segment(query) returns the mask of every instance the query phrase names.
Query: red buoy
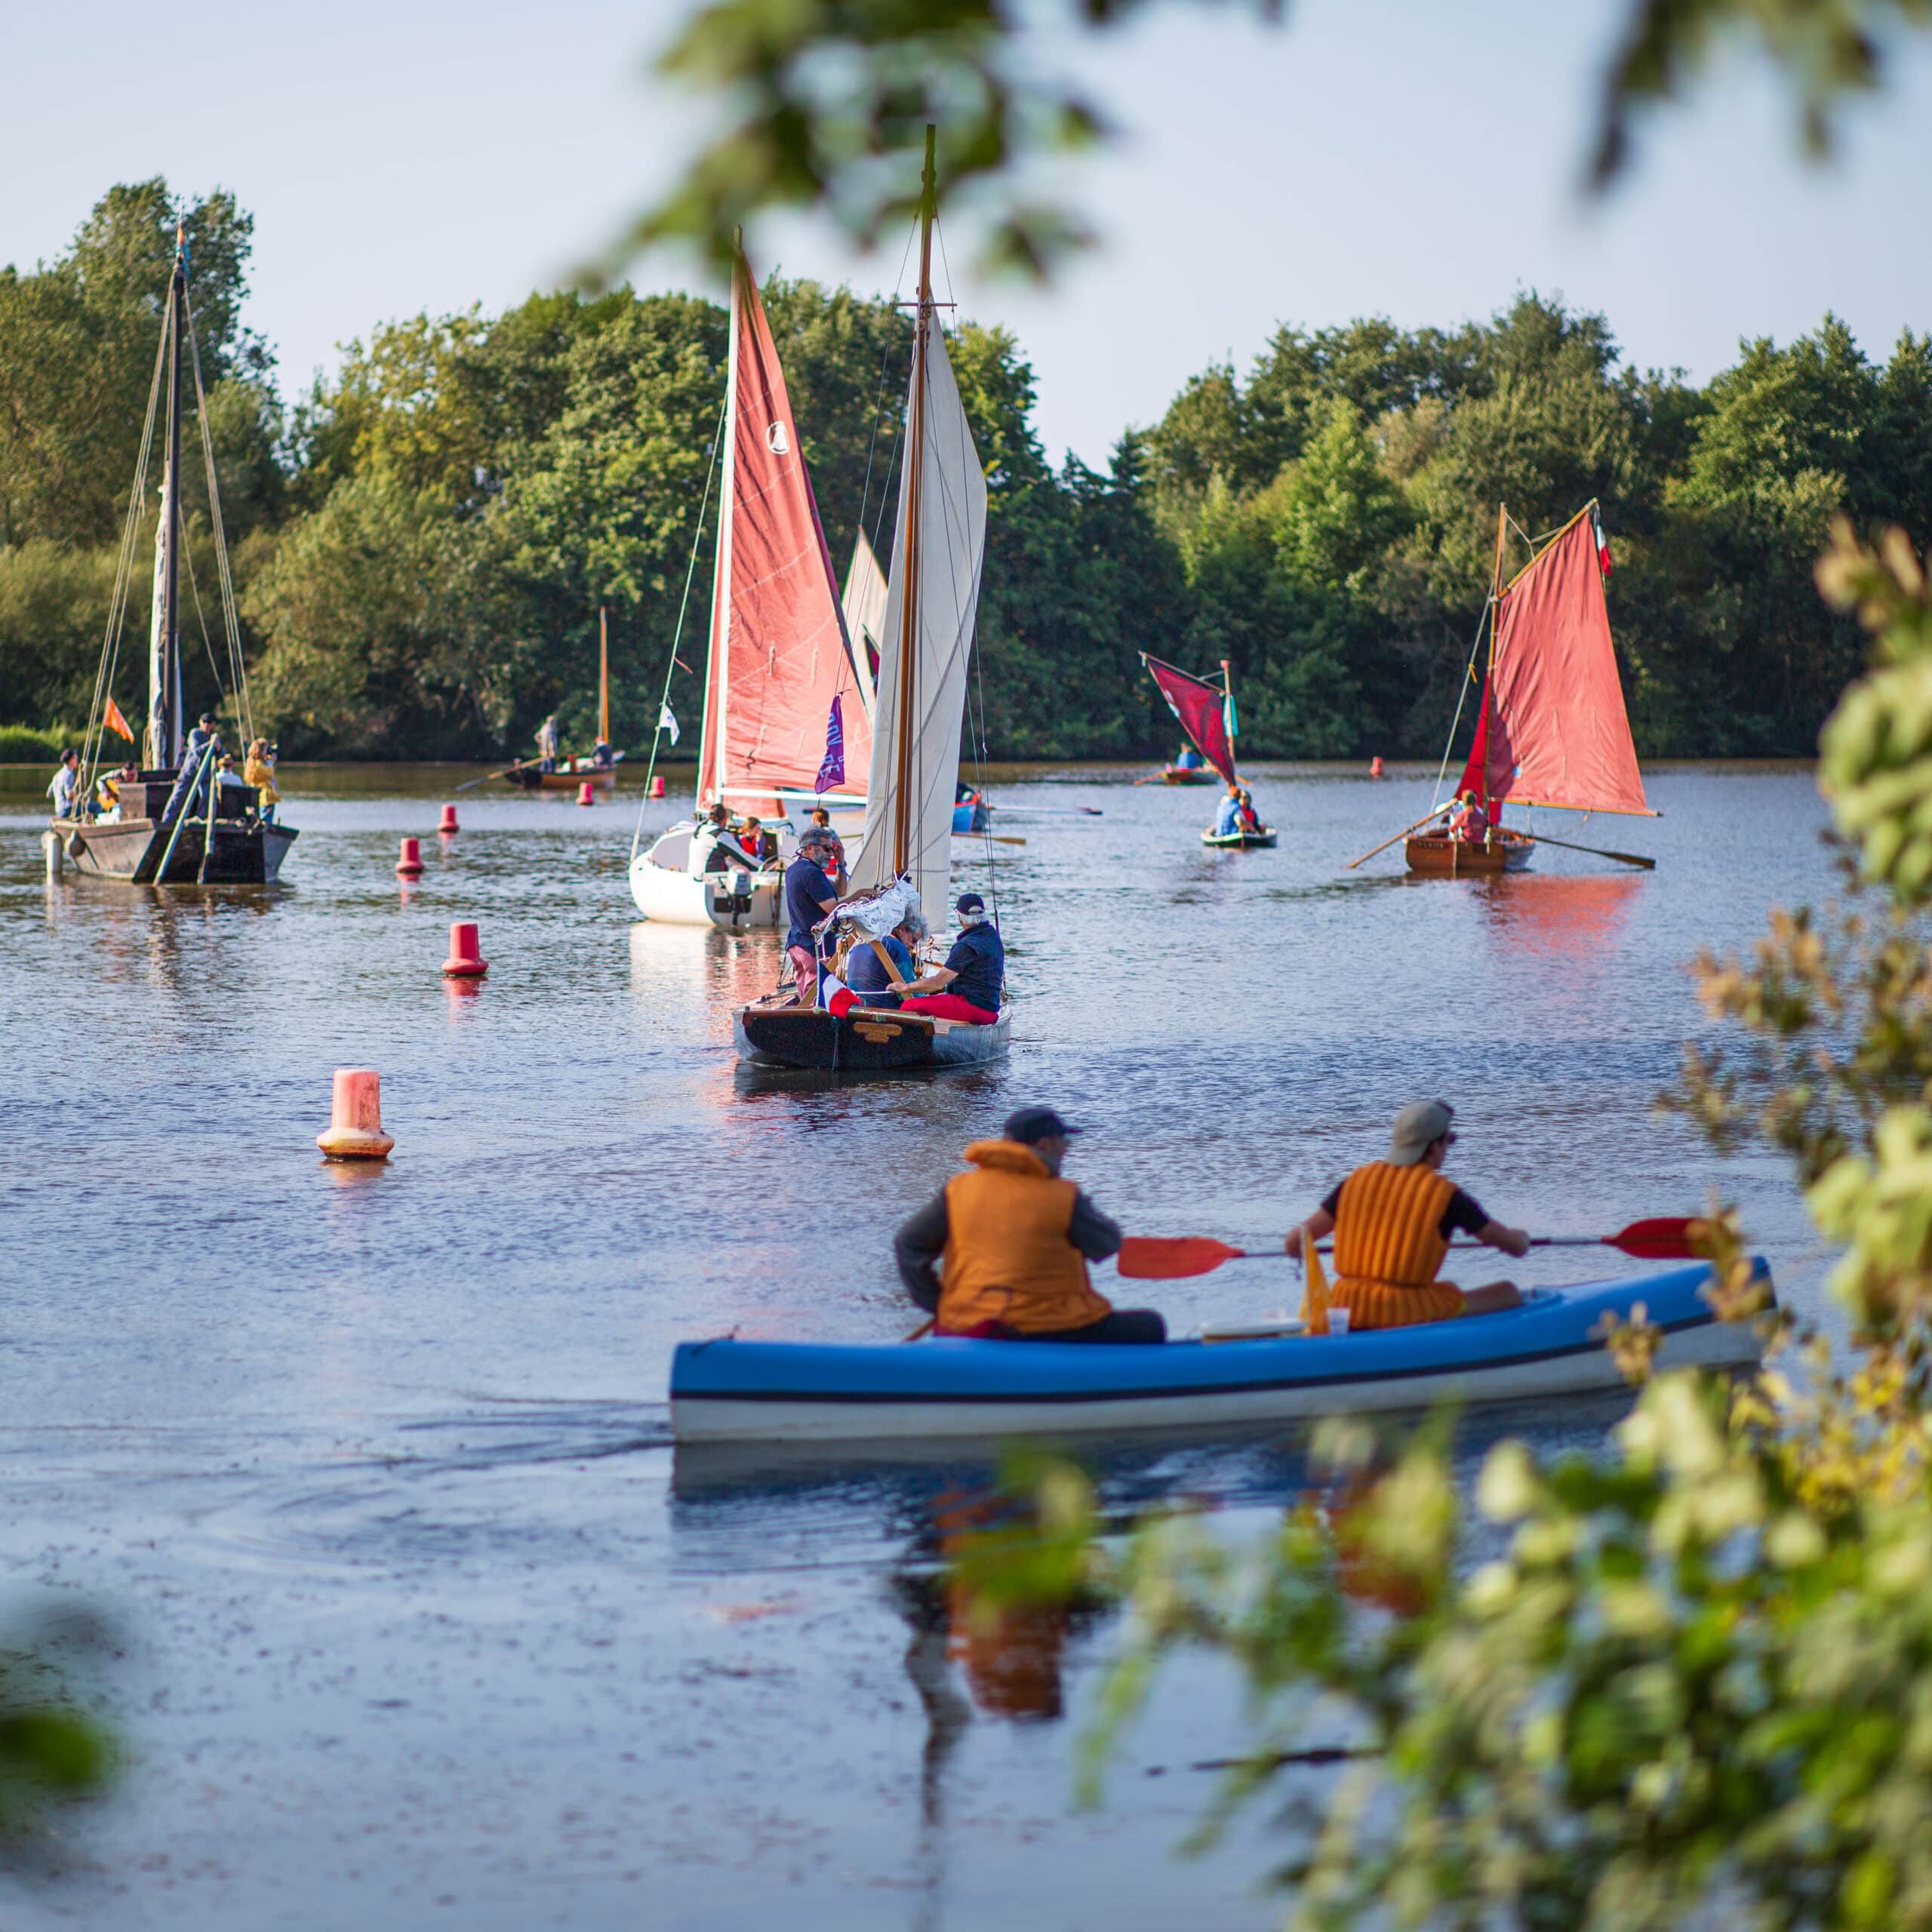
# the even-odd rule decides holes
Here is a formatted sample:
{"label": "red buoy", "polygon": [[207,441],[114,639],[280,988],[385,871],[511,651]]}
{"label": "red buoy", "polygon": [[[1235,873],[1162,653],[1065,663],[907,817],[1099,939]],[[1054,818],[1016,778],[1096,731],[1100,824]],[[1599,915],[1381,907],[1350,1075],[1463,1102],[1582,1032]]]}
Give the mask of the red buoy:
{"label": "red buoy", "polygon": [[649,796],[654,800],[661,800],[665,795],[665,780],[661,775],[654,776],[650,786]]}
{"label": "red buoy", "polygon": [[1383,759],[1379,755],[1373,757],[1371,761],[1371,777],[1379,780],[1385,776]]}
{"label": "red buoy", "polygon": [[380,1115],[380,1074],[374,1069],[344,1068],[334,1070],[331,1125],[318,1139],[317,1144],[328,1158],[334,1160],[379,1160],[386,1158],[395,1142],[383,1131]]}
{"label": "red buoy", "polygon": [[451,923],[450,929],[450,955],[441,968],[445,977],[453,978],[479,978],[488,972],[488,963],[481,958],[478,925],[474,922],[462,921]]}
{"label": "red buoy", "polygon": [[593,784],[592,781],[586,780],[580,785],[577,803],[580,806],[592,806],[595,802]]}
{"label": "red buoy", "polygon": [[457,810],[453,803],[446,803],[441,808],[438,831],[439,835],[446,836],[455,835],[459,830]]}
{"label": "red buoy", "polygon": [[401,854],[395,869],[398,877],[411,878],[419,875],[425,870],[420,856],[419,838],[405,836],[401,841]]}

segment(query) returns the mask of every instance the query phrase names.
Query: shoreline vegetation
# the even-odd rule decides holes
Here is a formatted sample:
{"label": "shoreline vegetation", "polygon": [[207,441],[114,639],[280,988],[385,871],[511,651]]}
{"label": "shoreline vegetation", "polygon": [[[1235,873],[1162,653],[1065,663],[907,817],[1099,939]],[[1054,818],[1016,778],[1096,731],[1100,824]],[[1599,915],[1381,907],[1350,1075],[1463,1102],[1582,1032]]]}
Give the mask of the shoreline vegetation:
{"label": "shoreline vegetation", "polygon": [[[1636,742],[1644,758],[1810,755],[1823,718],[1864,661],[1857,624],[1819,604],[1810,576],[1835,512],[1863,528],[1932,526],[1932,342],[1908,332],[1880,362],[1834,316],[1789,345],[1757,340],[1706,384],[1624,363],[1607,320],[1531,291],[1484,322],[1406,331],[1381,318],[1312,330],[1284,325],[1241,368],[1209,365],[1150,426],[1125,426],[1106,469],[1050,461],[1033,425],[1034,374],[1011,334],[964,321],[952,357],[989,479],[989,553],[970,740],[995,759],[1155,759],[1176,735],[1137,655],[1235,668],[1245,750],[1255,758],[1437,758],[1487,592],[1499,500],[1519,527],[1509,561],[1597,497],[1615,563],[1607,592]],[[348,347],[341,370],[291,400],[281,393],[272,348],[243,324],[253,218],[220,192],[187,209],[201,353],[257,719],[288,759],[489,759],[525,752],[546,712],[575,750],[593,736],[598,606],[610,610],[614,738],[639,758],[649,747],[716,428],[726,349],[723,307],[690,295],[536,294],[515,307],[386,322]],[[88,712],[172,248],[175,202],[159,180],[112,189],[53,263],[0,270],[0,404],[23,431],[0,451],[0,727]],[[861,524],[887,549],[907,344],[890,300],[774,277],[764,288],[835,561],[842,568]],[[688,731],[700,710],[711,558],[703,534],[670,703]],[[185,475],[189,574],[210,597],[217,568],[198,465]],[[137,718],[147,616],[141,583],[121,639],[116,700]],[[224,703],[189,598],[183,640],[189,708]]]}

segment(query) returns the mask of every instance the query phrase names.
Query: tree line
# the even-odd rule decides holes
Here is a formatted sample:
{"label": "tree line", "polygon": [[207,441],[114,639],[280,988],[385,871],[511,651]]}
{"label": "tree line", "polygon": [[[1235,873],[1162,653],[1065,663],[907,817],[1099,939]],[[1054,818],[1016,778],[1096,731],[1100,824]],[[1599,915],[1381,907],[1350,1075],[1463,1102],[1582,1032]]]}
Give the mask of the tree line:
{"label": "tree line", "polygon": [[[993,757],[1148,758],[1172,747],[1174,729],[1138,662],[1143,650],[1199,670],[1231,663],[1246,754],[1296,758],[1439,752],[1491,580],[1499,501],[1511,510],[1510,567],[1589,498],[1599,499],[1615,561],[1609,605],[1640,752],[1651,756],[1810,754],[1830,706],[1863,663],[1856,623],[1819,604],[1810,574],[1835,512],[1863,527],[1932,528],[1932,341],[1909,331],[1878,362],[1835,316],[1787,346],[1757,340],[1707,384],[1626,363],[1604,318],[1530,292],[1482,322],[1405,331],[1383,318],[1276,331],[1244,370],[1220,363],[1192,379],[1155,425],[1124,428],[1106,469],[1049,460],[1035,426],[1034,374],[1010,333],[967,321],[952,337],[953,361],[989,483],[989,528],[971,733]],[[708,617],[728,318],[721,304],[685,294],[540,293],[499,314],[425,315],[380,325],[304,394],[283,395],[272,349],[244,324],[252,218],[219,193],[186,214],[206,407],[243,616],[255,714],[290,755],[461,758],[523,749],[546,712],[580,745],[594,734],[598,607],[611,613],[614,736],[638,747],[653,729],[688,571],[692,586],[671,702],[694,723]],[[0,724],[81,720],[91,696],[173,254],[176,204],[160,180],[113,188],[54,263],[0,271]],[[909,340],[890,300],[774,276],[763,291],[831,546],[841,565],[863,525],[888,554]],[[216,635],[216,572],[200,466],[187,462],[185,660],[190,706],[226,700],[197,614]],[[124,709],[143,705],[143,554],[115,693]]]}

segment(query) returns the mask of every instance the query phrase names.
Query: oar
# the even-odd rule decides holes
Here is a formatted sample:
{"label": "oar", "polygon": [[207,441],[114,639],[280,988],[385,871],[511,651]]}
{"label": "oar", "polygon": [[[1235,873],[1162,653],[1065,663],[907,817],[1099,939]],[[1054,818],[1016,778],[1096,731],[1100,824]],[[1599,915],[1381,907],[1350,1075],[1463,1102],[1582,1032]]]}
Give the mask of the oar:
{"label": "oar", "polygon": [[1349,863],[1345,869],[1354,869],[1398,841],[1410,835],[1435,819],[1443,817],[1454,809],[1453,803],[1439,808]]}
{"label": "oar", "polygon": [[[1281,1248],[1246,1251],[1209,1237],[1128,1237],[1116,1257],[1118,1274],[1131,1278],[1184,1278],[1210,1272],[1228,1260],[1283,1257]],[[1532,1237],[1533,1248],[1607,1245],[1633,1257],[1645,1259],[1688,1259],[1697,1257],[1691,1233],[1697,1223],[1694,1217],[1654,1217],[1632,1223],[1617,1233],[1604,1236]],[[1486,1246],[1482,1243],[1457,1241],[1450,1244],[1458,1249]]]}
{"label": "oar", "polygon": [[1101,808],[1087,807],[1066,808],[1009,806],[988,801],[988,810],[1007,817],[1103,815]]}
{"label": "oar", "polygon": [[1617,851],[1592,848],[1537,832],[1531,835],[1537,842],[1603,857],[1646,869],[1655,869],[1657,862],[1654,858]]}
{"label": "oar", "polygon": [[454,789],[455,793],[460,794],[473,787],[504,775],[501,771],[493,769],[477,779],[466,782]]}

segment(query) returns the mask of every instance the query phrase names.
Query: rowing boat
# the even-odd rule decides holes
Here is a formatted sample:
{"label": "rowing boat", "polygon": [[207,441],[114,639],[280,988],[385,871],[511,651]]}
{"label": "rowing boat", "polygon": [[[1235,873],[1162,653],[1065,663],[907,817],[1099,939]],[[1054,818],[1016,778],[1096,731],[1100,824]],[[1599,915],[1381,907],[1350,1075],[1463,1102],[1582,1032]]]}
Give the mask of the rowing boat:
{"label": "rowing boat", "polygon": [[1411,835],[1406,844],[1407,867],[1411,873],[1429,876],[1466,876],[1519,872],[1528,866],[1537,841],[1532,835],[1496,825],[1484,842],[1458,839],[1439,832]]}
{"label": "rowing boat", "polygon": [[851,1073],[884,1072],[903,1069],[975,1066],[1004,1057],[1010,1044],[1011,1009],[1004,1010],[993,1024],[981,1025],[894,1009],[859,1008],[835,1015],[824,1009],[782,1003],[783,997],[770,1004],[755,1001],[734,1013],[734,1040],[741,1061],[758,1066]]}
{"label": "rowing boat", "polygon": [[1223,834],[1209,829],[1201,834],[1203,845],[1214,849],[1235,850],[1266,849],[1276,848],[1278,834],[1274,828],[1264,827],[1259,830],[1240,830]]}
{"label": "rowing boat", "polygon": [[673,1431],[678,1440],[758,1441],[1002,1437],[1272,1423],[1331,1414],[1414,1410],[1444,1400],[1482,1404],[1618,1387],[1623,1378],[1601,1337],[1606,1318],[1629,1320],[1638,1305],[1664,1335],[1659,1365],[1740,1366],[1758,1359],[1759,1335],[1752,1324],[1719,1321],[1703,1296],[1711,1271],[1701,1262],[1631,1278],[1531,1292],[1520,1309],[1395,1330],[1335,1335],[1134,1346],[942,1339],[915,1344],[835,1345],[714,1339],[680,1344],[674,1356],[669,1387]]}

